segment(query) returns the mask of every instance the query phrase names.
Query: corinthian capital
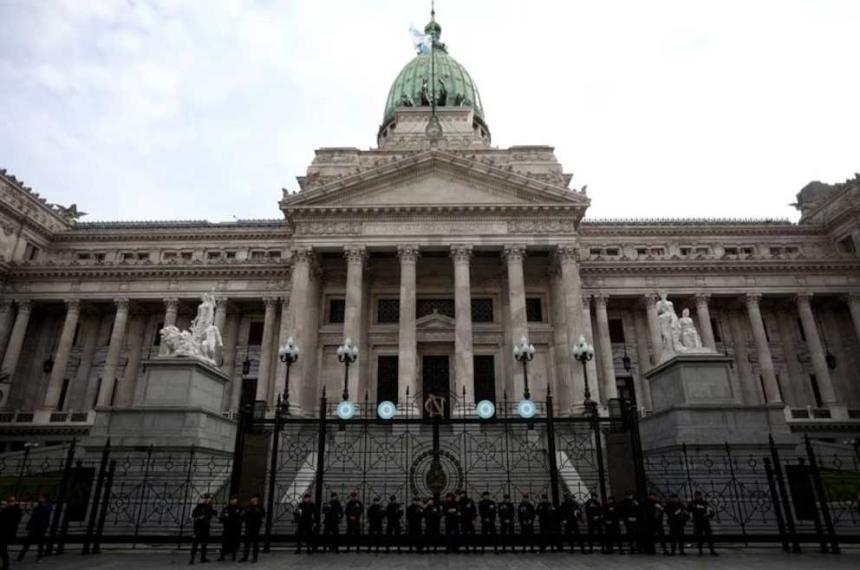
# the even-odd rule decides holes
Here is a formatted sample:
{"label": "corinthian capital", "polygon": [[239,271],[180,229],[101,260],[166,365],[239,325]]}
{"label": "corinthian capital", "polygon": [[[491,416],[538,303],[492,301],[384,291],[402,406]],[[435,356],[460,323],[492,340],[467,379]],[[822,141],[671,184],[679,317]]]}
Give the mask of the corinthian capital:
{"label": "corinthian capital", "polygon": [[23,312],[28,313],[32,310],[32,301],[29,299],[20,299],[16,301],[18,308],[19,314]]}
{"label": "corinthian capital", "polygon": [[300,247],[292,250],[292,259],[293,263],[313,263],[315,256],[311,247]]}
{"label": "corinthian capital", "polygon": [[179,306],[179,299],[175,297],[168,297],[163,299],[164,304],[167,311],[177,311]]}
{"label": "corinthian capital", "polygon": [[762,294],[757,292],[749,292],[744,295],[745,303],[749,306],[758,306],[762,297]]}
{"label": "corinthian capital", "polygon": [[469,263],[471,259],[472,255],[472,245],[452,245],[450,251],[450,255],[455,263]]}
{"label": "corinthian capital", "polygon": [[597,306],[601,306],[605,308],[608,302],[609,298],[609,296],[605,294],[600,293],[595,295],[594,296],[595,301],[597,305]]}
{"label": "corinthian capital", "polygon": [[79,299],[66,299],[65,302],[67,309],[67,313],[75,313],[80,314],[81,304]]}
{"label": "corinthian capital", "polygon": [[366,248],[363,246],[348,246],[344,248],[344,256],[348,263],[353,264],[363,264],[367,256]]}
{"label": "corinthian capital", "polygon": [[579,250],[575,246],[569,245],[558,245],[555,250],[555,254],[560,263],[564,264],[567,263],[575,263],[579,261]]}
{"label": "corinthian capital", "polygon": [[114,300],[115,304],[118,311],[122,311],[126,312],[129,310],[130,302],[128,297],[120,297],[115,299]]}
{"label": "corinthian capital", "polygon": [[403,245],[397,247],[397,253],[401,263],[415,263],[420,255],[419,247],[414,245]]}
{"label": "corinthian capital", "polygon": [[710,300],[711,295],[706,293],[699,293],[695,295],[695,300],[697,305],[703,305],[707,306]]}
{"label": "corinthian capital", "polygon": [[521,263],[526,255],[526,247],[521,245],[506,245],[503,249],[502,255],[508,263]]}

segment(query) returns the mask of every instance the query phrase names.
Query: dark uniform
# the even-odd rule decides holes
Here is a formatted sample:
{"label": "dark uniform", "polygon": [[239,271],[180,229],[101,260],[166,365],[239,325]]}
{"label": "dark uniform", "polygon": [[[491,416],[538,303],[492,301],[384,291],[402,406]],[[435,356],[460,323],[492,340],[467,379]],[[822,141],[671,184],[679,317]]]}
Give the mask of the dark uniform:
{"label": "dark uniform", "polygon": [[36,543],[37,547],[37,560],[41,559],[44,554],[44,539],[49,527],[53,510],[53,506],[44,495],[40,495],[39,499],[36,505],[32,510],[30,518],[26,526],[27,534],[17,559],[21,562],[32,543]]}
{"label": "dark uniform", "polygon": [[540,539],[540,548],[541,552],[545,551],[547,547],[554,547],[555,508],[545,493],[541,498],[541,500],[536,509],[536,513],[538,520]]}
{"label": "dark uniform", "polygon": [[622,506],[615,502],[614,497],[610,496],[605,507],[604,512],[605,546],[606,553],[612,553],[617,544],[619,554],[624,554],[620,525],[623,515]]}
{"label": "dark uniform", "polygon": [[558,512],[562,536],[562,548],[565,541],[570,542],[571,550],[573,551],[577,542],[578,542],[583,553],[585,552],[585,544],[581,539],[579,527],[579,520],[581,516],[580,506],[574,498],[568,493],[566,493]]}
{"label": "dark uniform", "polygon": [[[389,537],[396,537],[398,552],[400,549],[399,539],[401,532],[401,521],[403,514],[403,510],[395,495],[392,495],[390,498],[385,510],[386,528],[386,532]],[[388,545],[386,545],[386,550],[388,549]]]}
{"label": "dark uniform", "polygon": [[602,551],[606,549],[603,543],[603,508],[598,498],[596,493],[592,493],[591,497],[585,502],[585,509],[587,528],[589,539],[589,553],[593,552],[595,540],[600,546]]}
{"label": "dark uniform", "polygon": [[441,506],[437,504],[432,497],[427,499],[423,512],[425,523],[425,528],[426,542],[429,550],[431,546],[435,552],[438,548],[442,514],[442,510]]}
{"label": "dark uniform", "polygon": [[[488,492],[483,492],[481,501],[478,504],[478,510],[481,521],[481,533],[484,541],[488,540],[487,536],[492,536],[493,546],[494,550],[497,551],[498,545],[498,541],[496,537],[496,529],[497,507],[495,502],[491,499]],[[482,544],[482,550],[485,549],[486,544]]]}
{"label": "dark uniform", "polygon": [[189,564],[194,564],[196,555],[198,548],[200,549],[200,562],[208,562],[206,554],[211,532],[211,521],[216,515],[215,511],[211,504],[211,499],[208,495],[204,495],[201,500],[192,511],[191,516],[193,523],[193,539]]}
{"label": "dark uniform", "polygon": [[371,544],[375,538],[376,551],[379,552],[379,546],[381,539],[382,532],[385,515],[384,509],[380,501],[380,497],[374,497],[371,505],[368,509],[368,535],[370,539],[368,546],[368,552],[370,552]]}
{"label": "dark uniform", "polygon": [[294,518],[297,525],[297,536],[296,553],[301,552],[302,544],[304,542],[306,551],[310,554],[315,549],[314,540],[315,533],[318,525],[318,514],[316,506],[311,499],[310,494],[305,494],[302,501],[297,507],[294,513]]}
{"label": "dark uniform", "polygon": [[503,552],[507,549],[508,542],[515,532],[515,522],[516,510],[507,493],[503,497],[503,501],[498,504],[498,512],[500,523],[500,533]]}
{"label": "dark uniform", "polygon": [[448,551],[457,551],[459,548],[459,527],[461,516],[459,505],[453,493],[447,493],[444,507],[444,511],[446,538],[446,544]]}
{"label": "dark uniform", "polygon": [[629,490],[625,495],[622,505],[622,510],[626,537],[631,554],[640,551],[640,503]]}
{"label": "dark uniform", "polygon": [[219,520],[223,527],[221,551],[218,560],[223,561],[227,555],[231,555],[233,561],[237,560],[236,559],[241,541],[242,521],[242,514],[237,497],[231,497],[227,506],[224,507],[219,515]]}
{"label": "dark uniform", "polygon": [[265,515],[265,510],[261,505],[260,497],[255,495],[243,511],[242,516],[245,527],[245,543],[242,561],[247,561],[250,553],[252,556],[253,562],[257,562],[259,551],[259,546],[260,532]]}
{"label": "dark uniform", "polygon": [[329,502],[323,505],[323,532],[324,538],[327,542],[330,550],[336,552],[338,551],[339,526],[343,516],[343,509],[336,493],[331,493]]}
{"label": "dark uniform", "polygon": [[361,521],[364,511],[364,507],[362,502],[358,498],[357,492],[352,492],[349,501],[345,504],[346,527],[347,542],[346,545],[347,552],[349,551],[352,544],[355,544],[357,550],[361,531]]}
{"label": "dark uniform", "polygon": [[524,494],[522,500],[517,509],[517,513],[520,526],[520,533],[523,538],[523,550],[525,550],[527,544],[532,551],[535,551],[534,536],[534,529],[535,509],[534,505],[530,502],[528,494]]}
{"label": "dark uniform", "polygon": [[[461,518],[460,531],[460,535],[464,537],[468,536],[472,537],[472,542],[474,542],[475,528],[474,522],[477,515],[477,508],[474,501],[470,498],[465,490],[460,492],[459,505]],[[469,544],[468,538],[465,542],[467,549]]]}
{"label": "dark uniform", "polygon": [[693,520],[694,530],[694,535],[698,544],[699,555],[703,555],[703,543],[707,541],[709,549],[711,555],[716,556],[718,555],[714,548],[713,535],[710,522],[714,515],[714,511],[707,501],[703,498],[701,492],[695,491],[694,498],[689,504],[687,509],[691,514]]}
{"label": "dark uniform", "polygon": [[2,570],[8,570],[9,566],[8,545],[15,540],[19,524],[23,514],[24,513],[14,497],[10,497],[4,507],[0,511],[0,559],[2,559]]}
{"label": "dark uniform", "polygon": [[412,504],[406,510],[407,532],[409,539],[409,550],[411,551],[414,545],[419,550],[423,549],[421,540],[422,534],[423,507],[419,498],[415,497]]}
{"label": "dark uniform", "polygon": [[649,494],[647,506],[650,525],[650,536],[651,542],[649,546],[649,551],[653,553],[656,549],[658,542],[664,554],[668,554],[664,525],[665,511],[663,506],[654,493]]}
{"label": "dark uniform", "polygon": [[670,555],[675,555],[677,545],[680,555],[685,555],[684,546],[684,528],[689,516],[683,504],[677,495],[673,494],[669,501],[665,507],[665,511],[669,527],[670,549]]}

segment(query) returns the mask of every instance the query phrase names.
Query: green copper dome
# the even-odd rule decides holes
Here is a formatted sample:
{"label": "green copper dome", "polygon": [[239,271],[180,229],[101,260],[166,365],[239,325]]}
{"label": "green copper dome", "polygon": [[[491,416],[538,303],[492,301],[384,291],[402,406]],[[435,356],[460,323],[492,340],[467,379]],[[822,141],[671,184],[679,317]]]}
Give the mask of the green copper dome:
{"label": "green copper dome", "polygon": [[419,54],[402,69],[392,84],[387,97],[383,121],[383,126],[392,121],[395,115],[395,108],[403,106],[430,106],[433,93],[433,85],[432,76],[436,77],[435,94],[437,107],[471,107],[479,121],[483,123],[483,112],[481,100],[477,87],[466,69],[447,53],[447,47],[439,41],[441,27],[434,19],[425,27],[425,31],[433,40],[434,49]]}

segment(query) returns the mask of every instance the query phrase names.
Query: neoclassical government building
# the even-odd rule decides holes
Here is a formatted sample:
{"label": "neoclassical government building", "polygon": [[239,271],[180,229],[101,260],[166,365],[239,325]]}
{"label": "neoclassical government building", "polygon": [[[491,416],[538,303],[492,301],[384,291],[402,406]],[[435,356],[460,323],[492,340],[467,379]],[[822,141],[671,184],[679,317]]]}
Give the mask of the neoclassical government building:
{"label": "neoclassical government building", "polygon": [[[146,363],[161,353],[159,330],[166,325],[188,326],[203,293],[213,292],[217,299],[216,322],[224,336],[219,367],[229,378],[221,409],[228,416],[244,402],[268,401],[287,394],[294,413],[314,413],[322,390],[339,395],[345,379],[335,351],[347,336],[359,347],[359,360],[350,368],[347,386],[352,400],[394,400],[402,410],[431,392],[456,403],[520,398],[525,387],[521,365],[513,359],[512,345],[524,335],[537,350],[528,370],[528,386],[537,401],[551,388],[558,415],[582,413],[586,385],[582,368],[570,351],[581,334],[595,345],[596,356],[586,369],[591,397],[603,406],[614,397],[633,399],[644,416],[652,411],[651,391],[644,375],[662,360],[655,300],[664,291],[679,312],[688,307],[705,345],[731,359],[731,391],[737,405],[781,407],[791,431],[835,439],[860,428],[860,176],[839,184],[810,183],[797,194],[800,222],[741,219],[590,219],[588,194],[575,188],[550,146],[495,147],[475,82],[438,39],[441,28],[433,21],[426,30],[438,40],[434,53],[418,53],[390,85],[375,148],[321,147],[297,185],[285,191],[271,219],[215,223],[204,221],[82,221],[76,208],[54,205],[7,171],[0,171],[0,436],[8,444],[87,433],[99,412],[136,406]],[[292,336],[302,350],[287,385],[277,348]]]}

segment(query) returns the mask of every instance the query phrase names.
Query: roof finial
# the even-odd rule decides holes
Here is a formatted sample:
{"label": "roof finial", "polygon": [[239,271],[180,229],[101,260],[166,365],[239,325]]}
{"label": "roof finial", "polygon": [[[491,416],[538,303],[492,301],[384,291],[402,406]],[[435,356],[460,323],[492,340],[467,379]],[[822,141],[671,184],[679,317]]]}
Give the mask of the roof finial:
{"label": "roof finial", "polygon": [[431,0],[431,21],[435,21],[435,0]]}

